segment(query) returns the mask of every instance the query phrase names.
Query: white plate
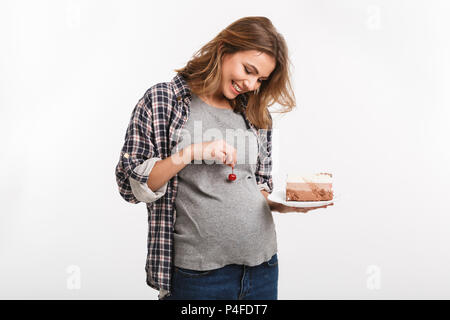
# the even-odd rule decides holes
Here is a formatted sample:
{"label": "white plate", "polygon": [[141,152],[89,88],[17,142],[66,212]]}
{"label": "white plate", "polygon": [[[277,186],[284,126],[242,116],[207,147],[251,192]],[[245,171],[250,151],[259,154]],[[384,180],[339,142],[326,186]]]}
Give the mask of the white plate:
{"label": "white plate", "polygon": [[318,207],[329,204],[333,203],[336,199],[336,195],[334,195],[332,200],[326,201],[286,201],[285,196],[285,190],[274,190],[270,195],[269,193],[268,199],[274,202],[280,203],[284,205],[292,207],[305,208],[309,208]]}

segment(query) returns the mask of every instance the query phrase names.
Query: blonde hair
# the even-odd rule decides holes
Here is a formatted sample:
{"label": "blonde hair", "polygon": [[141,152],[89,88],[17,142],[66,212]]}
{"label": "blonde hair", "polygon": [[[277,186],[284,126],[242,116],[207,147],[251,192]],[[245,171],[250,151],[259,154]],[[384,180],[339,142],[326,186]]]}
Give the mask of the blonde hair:
{"label": "blonde hair", "polygon": [[270,20],[265,17],[244,17],[232,23],[194,54],[193,58],[183,68],[174,70],[182,75],[186,80],[192,91],[197,95],[203,95],[210,96],[217,92],[221,82],[222,58],[224,54],[232,54],[239,51],[252,50],[265,53],[275,58],[276,64],[275,68],[267,80],[261,82],[258,93],[246,92],[239,95],[235,99],[229,101],[235,112],[243,112],[242,99],[246,101],[246,115],[250,122],[257,128],[268,129],[272,127],[272,119],[267,107],[277,103],[285,107],[277,112],[283,113],[290,112],[295,106],[295,98],[290,81],[290,61],[287,46],[283,36],[277,31]]}

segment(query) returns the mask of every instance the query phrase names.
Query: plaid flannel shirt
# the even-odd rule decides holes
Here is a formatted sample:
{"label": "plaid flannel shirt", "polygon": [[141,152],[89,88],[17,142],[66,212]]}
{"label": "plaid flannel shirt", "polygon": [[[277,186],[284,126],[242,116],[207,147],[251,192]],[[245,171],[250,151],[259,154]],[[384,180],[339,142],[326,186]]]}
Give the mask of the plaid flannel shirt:
{"label": "plaid flannel shirt", "polygon": [[[134,169],[148,159],[155,158],[164,159],[171,156],[172,149],[177,145],[177,132],[184,127],[190,113],[190,104],[192,100],[190,89],[185,79],[179,73],[169,82],[159,83],[148,89],[132,111],[131,118],[126,132],[125,139],[115,171],[120,196],[128,202],[135,204],[141,202],[133,195],[129,177],[141,183],[147,183],[148,176],[137,173]],[[147,284],[154,289],[170,292],[171,272],[173,257],[173,241],[175,206],[178,182],[178,174],[168,181],[165,194],[154,201],[146,203],[148,214],[148,233],[147,258],[145,267]],[[257,129],[247,118],[244,110],[242,114],[248,127],[256,134],[258,143],[258,157],[255,175],[258,186],[271,193],[273,189],[272,172],[272,129]],[[246,95],[240,95],[236,98],[246,110]]]}

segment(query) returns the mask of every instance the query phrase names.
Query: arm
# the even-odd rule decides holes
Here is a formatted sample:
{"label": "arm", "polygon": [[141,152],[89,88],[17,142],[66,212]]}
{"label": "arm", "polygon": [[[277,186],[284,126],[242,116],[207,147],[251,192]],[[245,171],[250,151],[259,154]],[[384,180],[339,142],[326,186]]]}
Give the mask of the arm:
{"label": "arm", "polygon": [[[145,202],[149,203],[157,200],[165,194],[168,181],[193,160],[202,160],[204,143],[200,144],[193,144],[170,156],[166,155],[162,142],[162,131],[167,131],[170,124],[165,103],[153,105],[152,101],[160,100],[157,96],[164,91],[164,87],[160,90],[155,86],[148,90],[138,103],[134,109],[127,130],[119,162],[116,167],[116,179],[120,194],[126,201],[133,203]],[[233,162],[229,165],[236,163],[236,151],[223,140],[219,140],[211,142],[207,142],[205,148],[207,152],[211,152],[211,157],[206,154],[208,160],[218,158]],[[155,130],[155,122],[159,128]]]}
{"label": "arm", "polygon": [[[143,176],[148,176],[147,182],[140,182],[130,177],[129,180],[133,194],[139,201],[146,203],[150,203],[155,201],[164,196],[167,190],[168,181],[191,161],[192,157],[189,157],[189,153],[190,149],[186,148],[171,156],[163,160],[158,157],[151,158],[146,160],[140,165],[134,169],[135,172]],[[182,160],[177,162],[178,158]]]}
{"label": "arm", "polygon": [[278,203],[272,202],[272,201],[268,199],[269,194],[268,192],[264,190],[260,190],[260,191],[265,198],[268,204],[271,211],[275,211],[280,212],[280,207]]}
{"label": "arm", "polygon": [[149,176],[147,182],[148,186],[151,190],[155,190],[159,188],[163,185],[187,165],[191,163],[194,160],[207,160],[222,161],[223,163],[234,167],[237,161],[237,156],[236,149],[228,144],[222,139],[209,141],[189,145],[183,148],[180,152],[176,153],[169,157],[156,163]]}
{"label": "arm", "polygon": [[192,145],[187,147],[167,158],[156,162],[148,177],[147,184],[150,189],[154,191],[160,188],[164,185],[174,176],[185,167],[189,163],[194,160],[192,149]]}
{"label": "arm", "polygon": [[167,185],[160,184],[158,188],[150,189],[148,185],[149,177],[154,166],[164,156],[162,146],[158,144],[158,140],[154,129],[155,120],[160,124],[160,128],[168,125],[165,119],[164,109],[155,107],[152,102],[154,99],[153,95],[157,94],[152,86],[138,102],[133,111],[126,131],[125,140],[120,155],[120,159],[115,169],[116,179],[120,195],[127,201],[131,203],[147,202],[148,203],[156,200],[164,195]]}

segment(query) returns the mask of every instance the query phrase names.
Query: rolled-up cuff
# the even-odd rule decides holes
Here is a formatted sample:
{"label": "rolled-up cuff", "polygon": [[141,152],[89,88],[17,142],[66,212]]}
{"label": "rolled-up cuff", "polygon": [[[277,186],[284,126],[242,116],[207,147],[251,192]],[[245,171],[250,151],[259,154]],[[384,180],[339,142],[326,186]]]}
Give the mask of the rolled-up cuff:
{"label": "rolled-up cuff", "polygon": [[263,190],[268,191],[266,192],[271,193],[271,191],[267,183],[261,183],[263,184],[259,184],[257,185],[260,191]]}
{"label": "rolled-up cuff", "polygon": [[[140,182],[136,180],[129,176],[130,185],[134,196],[140,201],[146,203],[154,202],[160,198],[166,193],[168,182],[167,182],[157,190],[153,191],[148,187],[147,183]],[[138,166],[134,168],[134,172],[139,175],[148,177],[154,165],[158,161],[162,159],[158,157],[148,159]]]}

